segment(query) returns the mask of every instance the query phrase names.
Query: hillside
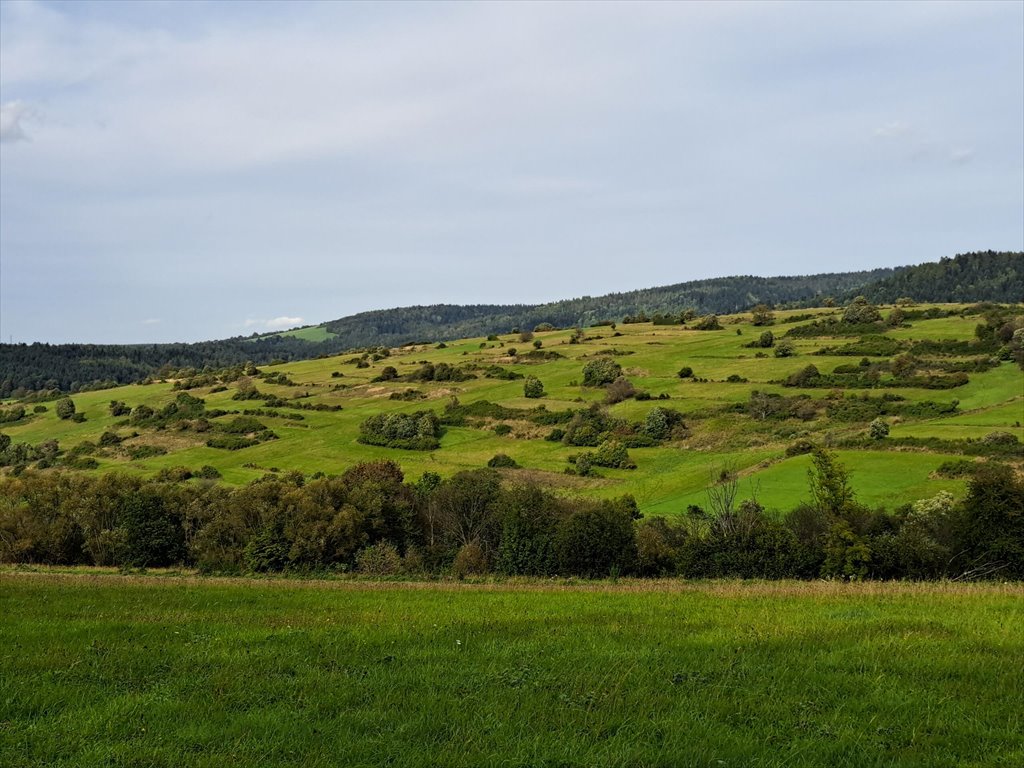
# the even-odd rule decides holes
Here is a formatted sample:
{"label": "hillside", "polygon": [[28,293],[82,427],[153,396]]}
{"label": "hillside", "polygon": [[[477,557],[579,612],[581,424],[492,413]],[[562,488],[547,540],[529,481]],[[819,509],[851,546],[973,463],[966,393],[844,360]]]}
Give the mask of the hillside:
{"label": "hillside", "polygon": [[[809,443],[832,445],[849,466],[862,501],[890,507],[946,491],[962,493],[965,474],[938,472],[947,462],[992,457],[1020,462],[1024,435],[1024,375],[1012,358],[1022,355],[1014,329],[1024,325],[1024,308],[987,309],[949,305],[901,307],[899,324],[850,322],[844,309],[778,311],[772,325],[754,326],[750,315],[722,316],[719,331],[647,322],[598,327],[580,335],[567,330],[462,339],[445,345],[424,345],[321,358],[79,394],[72,398],[81,422],[59,418],[55,402],[4,406],[2,430],[12,443],[0,463],[16,466],[65,466],[178,477],[207,473],[241,485],[271,472],[336,473],[362,460],[395,459],[409,478],[483,467],[499,453],[512,458],[522,474],[550,487],[599,498],[633,493],[645,513],[680,514],[690,504],[702,504],[712,474],[728,466],[743,475],[742,490],[772,508],[786,509],[805,498]],[[523,397],[527,375],[541,381],[543,397]],[[611,461],[600,451],[609,440],[622,446],[622,455]],[[589,451],[592,471],[581,472],[572,458]],[[872,438],[871,423],[881,419],[889,434]],[[606,368],[604,380],[587,381],[594,368]],[[621,374],[628,383],[606,384]]]}
{"label": "hillside", "polygon": [[913,267],[789,277],[735,276],[696,281],[594,297],[584,297],[536,305],[441,305],[406,307],[366,312],[294,331],[189,344],[101,345],[0,344],[0,398],[49,389],[73,392],[141,381],[162,370],[217,368],[245,363],[266,364],[276,360],[297,360],[359,348],[446,340],[508,332],[514,328],[531,329],[544,322],[560,328],[589,326],[601,321],[619,321],[628,316],[676,315],[688,309],[700,314],[727,314],[747,310],[760,303],[778,307],[820,306],[828,296],[843,300],[862,294],[887,303],[906,296],[919,301],[1018,301],[1024,298],[1024,254],[988,252],[963,255]]}

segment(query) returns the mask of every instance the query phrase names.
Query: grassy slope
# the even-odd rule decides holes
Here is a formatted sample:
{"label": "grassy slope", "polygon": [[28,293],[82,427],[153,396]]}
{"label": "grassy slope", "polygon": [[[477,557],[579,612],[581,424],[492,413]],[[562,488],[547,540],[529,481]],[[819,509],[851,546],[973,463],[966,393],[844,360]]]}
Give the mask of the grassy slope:
{"label": "grassy slope", "polygon": [[391,585],[28,575],[0,574],[0,762],[12,766],[381,766],[719,766],[1010,766],[1024,762],[1024,593],[1019,585],[683,584],[464,586]]}
{"label": "grassy slope", "polygon": [[297,338],[313,342],[321,342],[336,337],[336,334],[332,333],[322,326],[311,326],[309,327],[287,331],[281,333],[276,335]]}
{"label": "grassy slope", "polygon": [[[203,446],[202,436],[189,433],[146,434],[135,441],[166,445],[169,455],[132,462],[115,458],[100,459],[102,467],[150,474],[168,466],[216,466],[228,482],[241,483],[256,478],[267,469],[337,472],[358,461],[389,457],[399,461],[411,479],[428,470],[446,474],[483,466],[496,452],[508,453],[536,477],[576,491],[601,496],[634,493],[646,513],[677,514],[689,503],[701,503],[710,474],[727,462],[744,471],[765,503],[787,509],[806,495],[806,459],[783,460],[785,446],[801,435],[820,437],[825,428],[855,434],[862,426],[796,422],[759,424],[743,416],[715,413],[725,404],[746,402],[752,389],[796,394],[771,383],[812,362],[824,372],[855,358],[810,356],[828,340],[797,340],[800,357],[785,359],[755,358],[756,350],[741,346],[761,333],[741,316],[720,331],[701,332],[647,324],[620,326],[621,337],[613,338],[610,328],[589,329],[589,335],[603,337],[580,345],[568,345],[569,332],[539,333],[545,350],[555,350],[568,358],[530,365],[505,356],[509,346],[525,352],[533,347],[510,335],[502,337],[505,347],[479,339],[462,340],[440,350],[429,347],[402,350],[366,369],[357,369],[347,355],[264,368],[287,373],[300,386],[282,387],[257,382],[259,388],[285,397],[308,392],[310,402],[341,404],[341,413],[303,412],[304,422],[263,418],[281,439],[232,453]],[[631,450],[638,470],[601,470],[603,477],[595,480],[565,477],[566,457],[580,450],[541,440],[548,428],[515,423],[513,435],[500,437],[490,430],[450,428],[439,450],[423,454],[357,444],[359,422],[377,410],[413,411],[428,407],[439,411],[454,393],[464,402],[486,399],[512,406],[531,407],[540,402],[553,410],[601,399],[603,392],[576,387],[585,359],[605,347],[634,353],[616,358],[639,388],[672,396],[666,403],[627,401],[613,407],[614,414],[636,420],[661,403],[692,415],[693,438],[681,445]],[[892,436],[980,437],[999,428],[1024,437],[1024,430],[1013,423],[1024,421],[1024,378],[1014,365],[1006,364],[985,374],[972,374],[968,386],[946,391],[894,390],[911,400],[961,401],[962,414],[945,419],[903,422],[893,425]],[[929,474],[947,457],[918,453],[870,452],[844,452],[842,457],[864,502],[890,506],[944,490],[962,491],[963,482],[929,479]],[[16,441],[38,442],[55,437],[65,449],[98,436],[119,421],[106,411],[111,398],[157,407],[175,398],[168,383],[75,395],[75,403],[89,418],[83,425],[58,421],[52,409],[4,430]],[[370,383],[384,365],[394,365],[402,374],[414,371],[418,361],[495,363],[542,378],[549,395],[539,402],[522,398],[522,382],[481,379],[455,384]],[[971,338],[977,319],[955,317],[918,322],[891,335],[910,338]],[[204,389],[192,391],[211,406],[234,410],[262,407],[260,401],[231,401],[232,390],[211,394]],[[428,394],[431,399],[408,403],[387,400],[390,393],[412,386]],[[685,364],[710,382],[681,381],[675,374]],[[730,373],[747,377],[749,384],[724,383]],[[791,327],[781,323],[772,329],[779,336]],[[810,390],[818,398],[824,390]]]}

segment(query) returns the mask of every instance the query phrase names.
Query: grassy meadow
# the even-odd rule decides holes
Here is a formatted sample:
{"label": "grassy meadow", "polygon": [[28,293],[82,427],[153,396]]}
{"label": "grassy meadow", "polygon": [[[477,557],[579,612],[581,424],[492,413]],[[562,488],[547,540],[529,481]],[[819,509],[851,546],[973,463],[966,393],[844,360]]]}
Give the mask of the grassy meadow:
{"label": "grassy meadow", "polygon": [[5,571],[0,583],[0,764],[7,766],[522,766],[1012,766],[1024,759],[1024,586],[1010,585],[675,582],[458,584],[268,581]]}
{"label": "grassy meadow", "polygon": [[[384,458],[398,460],[410,481],[429,471],[449,476],[460,470],[480,468],[498,452],[511,456],[524,469],[511,471],[566,492],[601,497],[634,494],[643,512],[676,516],[689,504],[702,503],[712,475],[727,465],[740,472],[743,495],[754,494],[769,507],[788,508],[807,498],[805,457],[786,458],[786,448],[798,439],[826,442],[864,435],[867,424],[834,422],[823,415],[811,420],[757,421],[734,409],[748,402],[753,389],[792,396],[801,392],[777,383],[810,363],[823,372],[859,361],[857,357],[812,354],[823,346],[843,344],[854,338],[796,338],[796,357],[776,358],[768,351],[744,347],[765,329],[752,326],[749,314],[721,318],[723,330],[703,331],[644,323],[587,329],[584,343],[570,345],[571,330],[536,333],[535,338],[560,358],[538,361],[523,356],[534,347],[511,333],[492,340],[478,338],[391,350],[390,356],[360,369],[352,354],[261,367],[267,374],[285,374],[294,386],[254,379],[260,391],[302,403],[342,406],[341,412],[301,411],[302,421],[270,416],[259,417],[280,438],[234,452],[205,446],[206,436],[190,431],[143,431],[137,436],[107,409],[111,400],[159,408],[175,399],[171,381],[77,394],[73,400],[86,422],[59,421],[53,407],[2,427],[13,441],[33,443],[56,438],[64,451],[113,429],[126,439],[122,446],[158,446],[168,453],[134,460],[119,450],[96,452],[100,471],[116,469],[149,476],[169,467],[215,467],[227,483],[244,484],[270,471],[335,474],[358,462]],[[564,475],[568,457],[581,449],[542,439],[551,428],[510,419],[511,434],[498,435],[495,423],[448,428],[437,451],[409,451],[358,444],[360,422],[378,412],[441,411],[453,396],[465,403],[486,400],[512,407],[578,408],[603,399],[604,390],[581,387],[582,367],[599,353],[613,351],[626,376],[653,400],[627,400],[609,407],[613,416],[641,421],[652,407],[665,406],[682,411],[692,434],[685,441],[629,450],[637,470],[602,469],[598,478]],[[891,438],[979,439],[998,429],[1024,439],[1024,376],[1016,365],[1006,361],[993,370],[969,373],[970,383],[953,389],[892,388],[850,392],[901,395],[907,403],[959,401],[959,412],[940,418],[891,418]],[[962,494],[965,480],[936,477],[935,468],[952,457],[934,449],[889,450],[883,440],[869,450],[839,451],[862,503],[890,507],[947,490]],[[523,382],[482,377],[462,382],[371,381],[390,365],[403,376],[416,370],[422,362],[495,366],[541,379],[548,395],[538,401],[523,398]],[[978,316],[954,316],[914,322],[886,333],[894,339],[972,340]],[[262,407],[262,401],[234,401],[235,383],[219,393],[207,387],[190,390],[210,407],[235,412]],[[786,319],[806,311],[778,312],[772,331],[780,338],[792,326]],[[425,398],[409,402],[389,399],[391,394],[414,388]],[[293,332],[312,340],[327,332],[320,326]],[[683,365],[692,367],[696,379],[680,379],[677,373]],[[828,395],[827,389],[802,390],[817,399]],[[842,310],[813,310],[823,316]],[[747,381],[728,382],[731,375]]]}

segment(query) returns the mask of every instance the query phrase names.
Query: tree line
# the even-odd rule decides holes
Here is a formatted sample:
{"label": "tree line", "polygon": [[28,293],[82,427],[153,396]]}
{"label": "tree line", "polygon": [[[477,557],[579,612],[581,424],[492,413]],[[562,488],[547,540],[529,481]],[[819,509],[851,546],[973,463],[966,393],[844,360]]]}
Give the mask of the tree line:
{"label": "tree line", "polygon": [[149,480],[117,473],[98,475],[28,471],[0,479],[0,562],[68,565],[83,564],[126,567],[192,566],[211,573],[293,573],[358,572],[371,575],[424,574],[464,576],[482,574],[599,577],[623,575],[648,576],[851,579],[1024,578],[1024,482],[1007,466],[993,461],[971,464],[967,495],[961,502],[944,492],[891,511],[868,508],[857,501],[845,469],[830,452],[816,448],[808,475],[809,499],[783,514],[771,513],[754,499],[739,500],[739,480],[728,468],[722,469],[708,490],[707,501],[676,518],[642,517],[633,497],[593,500],[561,496],[493,469],[463,471],[446,480],[430,472],[411,483],[390,459],[359,464],[336,476],[271,473],[239,489],[206,480],[181,482],[192,473],[169,471]]}

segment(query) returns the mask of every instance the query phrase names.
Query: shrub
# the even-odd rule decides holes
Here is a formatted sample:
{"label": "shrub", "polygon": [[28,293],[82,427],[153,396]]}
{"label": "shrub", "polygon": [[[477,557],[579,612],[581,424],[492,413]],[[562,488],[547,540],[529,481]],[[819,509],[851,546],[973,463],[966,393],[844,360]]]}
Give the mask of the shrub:
{"label": "shrub", "polygon": [[633,384],[626,377],[620,376],[607,386],[605,400],[606,404],[615,404],[635,396],[637,392]]}
{"label": "shrub", "polygon": [[842,319],[844,323],[848,324],[861,325],[872,323],[876,323],[881,320],[881,316],[877,308],[869,303],[866,298],[862,296],[858,296],[848,305],[844,311]]}
{"label": "shrub", "polygon": [[211,465],[203,465],[195,476],[205,479],[218,479],[222,476],[220,471]]}
{"label": "shrub", "polygon": [[111,431],[104,431],[99,438],[99,445],[105,447],[113,446],[118,444],[123,440],[117,434]]}
{"label": "shrub", "polygon": [[785,453],[786,457],[791,457],[811,453],[815,448],[814,443],[807,439],[799,439],[787,447]]}
{"label": "shrub", "polygon": [[958,478],[972,475],[978,464],[972,460],[960,459],[943,462],[936,469],[934,473],[942,477],[951,478]]}
{"label": "shrub", "polygon": [[0,423],[13,423],[18,421],[25,416],[25,408],[19,405],[9,409],[4,409],[0,410]]}
{"label": "shrub", "polygon": [[71,398],[66,397],[57,401],[55,408],[58,418],[65,420],[72,418],[76,411],[75,405]]}
{"label": "shrub", "polygon": [[658,441],[664,440],[674,436],[682,437],[686,427],[681,413],[673,409],[658,406],[650,410],[646,416],[643,424],[642,431],[653,440]]}
{"label": "shrub", "polygon": [[364,548],[356,556],[356,569],[361,573],[376,576],[387,576],[399,574],[403,569],[403,561],[396,546],[389,541],[382,541]]}
{"label": "shrub", "polygon": [[226,434],[214,436],[208,439],[206,443],[208,447],[226,450],[239,450],[257,445],[259,441],[254,439],[237,435]]}
{"label": "shrub", "polygon": [[711,314],[703,317],[692,326],[694,330],[706,331],[713,330],[721,330],[722,327],[718,319],[717,315]]}
{"label": "shrub", "polygon": [[489,569],[486,555],[479,541],[474,539],[459,548],[452,566],[454,575],[459,579],[472,575],[482,575],[487,573]]}
{"label": "shrub", "polygon": [[683,366],[678,372],[678,377],[684,379],[693,377],[693,371],[692,367],[688,366]]}
{"label": "shrub", "polygon": [[1006,446],[1013,446],[1020,442],[1017,436],[1009,432],[1003,431],[995,431],[987,434],[980,440],[987,445]]}
{"label": "shrub", "polygon": [[504,436],[510,434],[512,431],[512,427],[507,424],[502,423],[495,425],[494,430],[495,434],[499,436]]}
{"label": "shrub", "polygon": [[583,386],[597,387],[612,383],[622,374],[622,368],[618,363],[609,358],[602,357],[591,361],[586,364],[583,369]]}
{"label": "shrub", "polygon": [[876,418],[871,423],[869,427],[869,434],[872,439],[877,440],[883,439],[889,435],[890,429],[889,425],[883,418]]}
{"label": "shrub", "polygon": [[543,397],[545,394],[543,383],[537,377],[530,375],[525,378],[523,392],[525,397],[534,399]]}
{"label": "shrub", "polygon": [[756,326],[763,326],[772,324],[774,320],[774,315],[769,305],[761,303],[755,306],[752,311],[752,324]]}
{"label": "shrub", "polygon": [[487,466],[491,468],[505,468],[514,469],[519,468],[520,465],[512,458],[505,454],[499,452],[487,462]]}
{"label": "shrub", "polygon": [[123,402],[122,401],[112,400],[109,405],[109,411],[112,416],[123,416],[130,415],[132,409]]}
{"label": "shrub", "polygon": [[630,469],[636,469],[636,464],[631,459],[628,454],[628,450],[624,444],[616,440],[607,440],[599,445],[593,457],[593,463],[598,466],[611,468]]}
{"label": "shrub", "polygon": [[437,415],[430,411],[419,411],[411,414],[395,413],[383,413],[374,415],[361,422],[358,443],[410,450],[432,450],[440,446],[439,438],[443,434]]}
{"label": "shrub", "polygon": [[794,343],[788,340],[782,340],[776,345],[773,353],[776,358],[782,358],[791,357],[796,355],[796,349]]}
{"label": "shrub", "polygon": [[392,366],[386,366],[382,369],[380,374],[371,380],[372,383],[390,381],[397,379],[399,374],[396,368]]}

